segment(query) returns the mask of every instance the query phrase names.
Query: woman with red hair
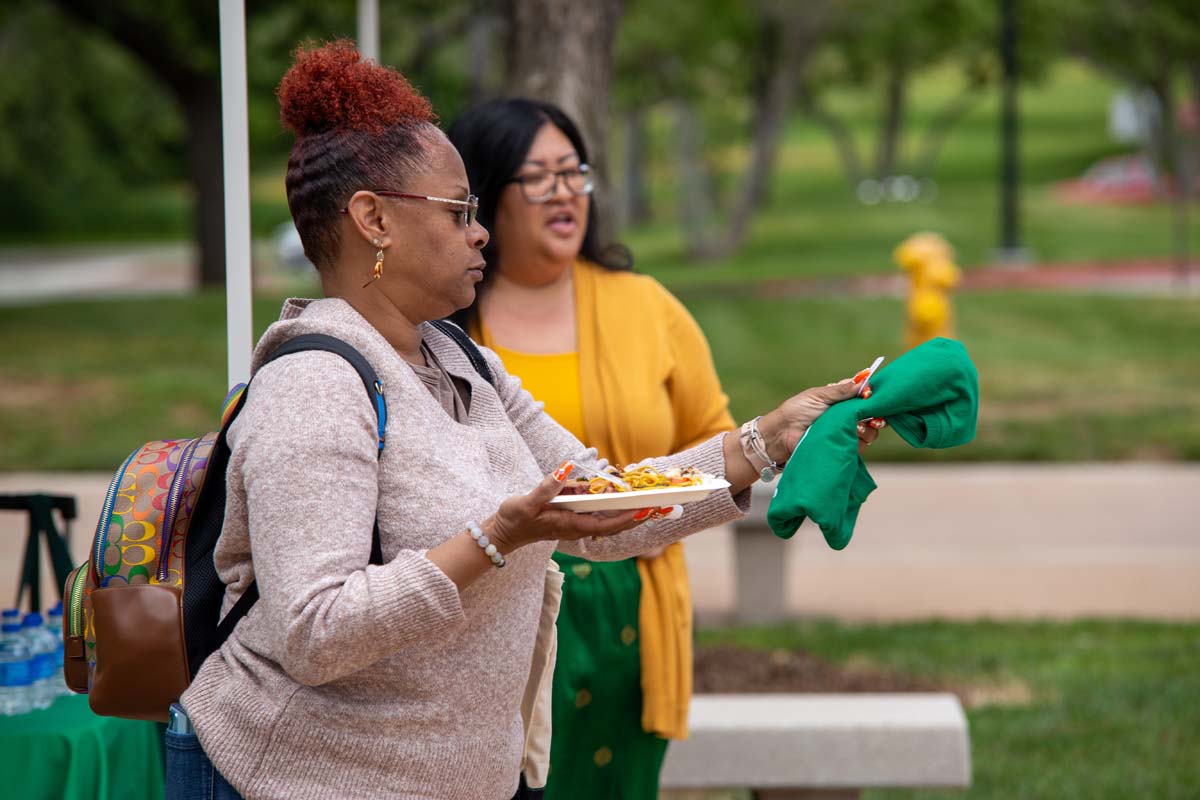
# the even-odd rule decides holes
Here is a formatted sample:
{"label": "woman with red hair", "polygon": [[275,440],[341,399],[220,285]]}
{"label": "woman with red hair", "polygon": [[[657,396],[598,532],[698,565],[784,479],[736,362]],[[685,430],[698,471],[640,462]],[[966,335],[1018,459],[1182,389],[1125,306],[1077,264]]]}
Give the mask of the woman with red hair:
{"label": "woman with red hair", "polygon": [[[434,124],[430,105],[398,73],[362,59],[349,43],[300,51],[278,90],[284,124],[296,135],[286,177],[288,201],[308,257],[318,267],[324,298],[289,301],[255,348],[253,382],[228,436],[227,504],[214,564],[225,585],[225,613],[255,581],[260,599],[201,668],[175,710],[178,723],[166,732],[168,798],[454,798],[496,800],[528,795],[545,773],[545,753],[534,726],[552,654],[537,650],[553,617],[551,552],[560,549],[594,560],[624,559],[741,515],[757,472],[734,437],[716,436],[677,455],[645,462],[660,469],[689,465],[730,482],[674,520],[638,512],[578,515],[549,505],[576,463],[598,469],[603,463],[544,412],[494,354],[457,341],[461,331],[433,323],[472,303],[485,266],[481,251],[487,241],[460,156]],[[827,406],[854,394],[846,382],[802,393],[760,419],[769,457],[782,463],[804,431]],[[263,363],[282,343],[303,334],[325,334],[352,344],[377,371],[388,408],[382,432],[355,368],[336,354],[307,350]],[[376,530],[381,553],[370,556]]]}

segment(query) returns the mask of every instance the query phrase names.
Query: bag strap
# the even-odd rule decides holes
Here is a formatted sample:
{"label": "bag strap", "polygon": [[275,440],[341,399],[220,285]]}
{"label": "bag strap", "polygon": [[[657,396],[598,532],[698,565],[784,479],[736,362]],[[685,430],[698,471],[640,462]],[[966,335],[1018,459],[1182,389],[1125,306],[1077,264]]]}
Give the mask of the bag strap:
{"label": "bag strap", "polygon": [[374,406],[377,418],[378,449],[381,453],[384,448],[387,412],[382,385],[374,369],[358,350],[344,341],[325,334],[304,334],[286,341],[267,356],[260,368],[282,357],[296,353],[316,350],[329,352],[340,356],[352,365],[358,373],[366,391]]}
{"label": "bag strap", "polygon": [[447,320],[433,320],[429,323],[438,330],[452,339],[464,351],[476,372],[495,388],[495,381],[492,373],[482,353],[474,342],[462,328]]}
{"label": "bag strap", "polygon": [[[357,349],[342,340],[323,334],[305,334],[288,340],[270,354],[259,368],[279,358],[299,352],[315,351],[326,351],[340,356],[350,363],[358,373],[371,400],[377,416],[378,452],[384,450],[387,413],[382,385],[375,370]],[[257,582],[253,581],[217,626],[213,644],[213,650],[219,649],[239,622],[250,610],[259,598]],[[378,519],[375,519],[369,564],[381,565],[383,561]],[[239,401],[235,414],[239,411],[244,403],[244,395]]]}
{"label": "bag strap", "polygon": [[[382,385],[374,369],[358,350],[344,341],[324,334],[305,334],[286,341],[270,354],[259,368],[286,355],[314,350],[330,352],[341,356],[356,369],[375,408],[377,417],[378,451],[384,450],[387,413]],[[494,387],[494,377],[483,355],[471,338],[458,326],[446,320],[432,320],[431,325],[454,341],[466,355],[476,372]],[[260,597],[255,580],[247,588],[226,616],[221,620],[216,629],[214,650],[219,648],[232,632],[237,623],[246,615]],[[383,564],[379,527],[377,518],[373,530],[370,564],[379,565]],[[239,411],[244,401],[244,394],[233,414]]]}

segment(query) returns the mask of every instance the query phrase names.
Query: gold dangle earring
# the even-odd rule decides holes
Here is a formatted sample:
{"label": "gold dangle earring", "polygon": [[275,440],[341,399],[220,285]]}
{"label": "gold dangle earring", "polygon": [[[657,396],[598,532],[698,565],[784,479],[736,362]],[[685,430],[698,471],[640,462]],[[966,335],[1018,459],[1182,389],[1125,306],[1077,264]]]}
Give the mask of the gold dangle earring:
{"label": "gold dangle earring", "polygon": [[[365,288],[375,281],[379,280],[382,276],[384,257],[384,252],[381,246],[376,255],[376,262],[373,271],[373,278],[362,286]],[[372,242],[378,246],[378,240]]]}

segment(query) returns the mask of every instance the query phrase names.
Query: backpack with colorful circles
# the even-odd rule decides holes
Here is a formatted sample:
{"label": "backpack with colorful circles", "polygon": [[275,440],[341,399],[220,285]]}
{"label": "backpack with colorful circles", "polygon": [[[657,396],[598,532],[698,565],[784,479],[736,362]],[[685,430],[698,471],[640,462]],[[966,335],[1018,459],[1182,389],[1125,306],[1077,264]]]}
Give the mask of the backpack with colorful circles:
{"label": "backpack with colorful circles", "polygon": [[[216,650],[257,599],[257,587],[253,584],[224,619],[219,619],[225,588],[216,571],[212,555],[222,528],[225,508],[225,472],[230,455],[226,432],[245,402],[247,385],[239,384],[225,400],[220,429],[195,438],[158,440],[143,444],[127,457],[110,482],[87,561],[69,574],[64,590],[64,678],[72,691],[88,694],[91,707],[97,714],[166,722],[169,705],[177,700],[209,654]],[[376,409],[380,444],[383,449],[386,410],[381,385],[374,370],[359,353],[345,342],[323,335],[305,335],[284,343],[267,361],[305,350],[323,350],[340,354],[357,369]],[[372,550],[372,563],[381,563],[377,530]]]}

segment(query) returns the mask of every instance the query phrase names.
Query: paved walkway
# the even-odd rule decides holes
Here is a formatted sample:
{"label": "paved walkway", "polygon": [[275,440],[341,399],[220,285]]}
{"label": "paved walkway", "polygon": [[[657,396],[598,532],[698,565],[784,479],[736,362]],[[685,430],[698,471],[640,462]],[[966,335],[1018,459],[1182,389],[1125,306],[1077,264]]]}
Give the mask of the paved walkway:
{"label": "paved walkway", "polygon": [[[788,607],[798,615],[831,615],[849,619],[1020,618],[1095,616],[1200,619],[1200,465],[1140,464],[1120,465],[1046,466],[1006,465],[880,465],[871,470],[880,487],[863,508],[853,542],[841,553],[827,549],[816,528],[808,522],[787,545]],[[728,527],[692,536],[687,545],[695,603],[702,622],[728,618],[734,605],[733,533]],[[80,519],[73,532],[72,550],[77,562],[83,560],[110,476],[98,474],[0,474],[0,492],[42,491],[75,494],[80,502]],[[25,525],[20,515],[0,512],[0,599],[5,603],[17,579]]]}
{"label": "paved walkway", "polygon": [[103,245],[47,248],[13,248],[0,251],[0,305],[28,304],[60,299],[122,295],[161,294],[181,294],[190,290],[192,284],[191,265],[194,249],[188,244],[163,244],[132,247]]}
{"label": "paved walkway", "polygon": [[[183,295],[193,291],[195,248],[186,242],[142,245],[86,245],[49,248],[41,247],[0,248],[0,306],[37,304],[55,300],[142,295]],[[314,275],[308,267],[289,271],[279,266],[271,241],[264,238],[254,243],[254,283],[256,288],[275,289],[288,286],[299,278],[310,278]]]}
{"label": "paved walkway", "polygon": [[[1044,264],[1019,267],[998,265],[965,269],[959,292],[1002,291],[1035,291],[1098,294],[1156,296],[1200,296],[1200,259],[1196,259],[1189,273],[1181,272],[1174,263],[1163,260],[1147,260],[1113,263]],[[718,293],[731,297],[748,296],[758,297],[875,296],[904,297],[908,292],[908,280],[897,271],[854,276],[762,279],[751,282],[728,284],[708,284],[687,288],[680,296]]]}
{"label": "paved walkway", "polygon": [[[1200,620],[1200,465],[1137,463],[1085,465],[878,465],[871,469],[879,487],[862,509],[853,541],[841,552],[830,550],[810,521],[786,546],[787,606],[796,614],[876,619],[1119,616]],[[731,532],[702,533],[688,541],[688,553],[698,612],[710,618],[727,616],[734,606],[734,573],[728,566],[734,550]]]}
{"label": "paved walkway", "polygon": [[[0,305],[25,304],[65,298],[146,294],[182,294],[191,290],[193,247],[181,244],[0,249]],[[1200,257],[1187,279],[1170,260],[1144,260],[1116,263],[1041,264],[1021,269],[998,265],[965,269],[962,291],[1020,290],[1175,296],[1182,294],[1200,296]],[[706,285],[681,291],[681,295],[718,293],[730,296],[904,296],[908,290],[905,279],[896,271],[864,275],[826,278],[813,277],[757,280],[749,283]],[[304,270],[285,271],[279,267],[271,240],[255,241],[255,284],[266,288],[308,273]]]}

